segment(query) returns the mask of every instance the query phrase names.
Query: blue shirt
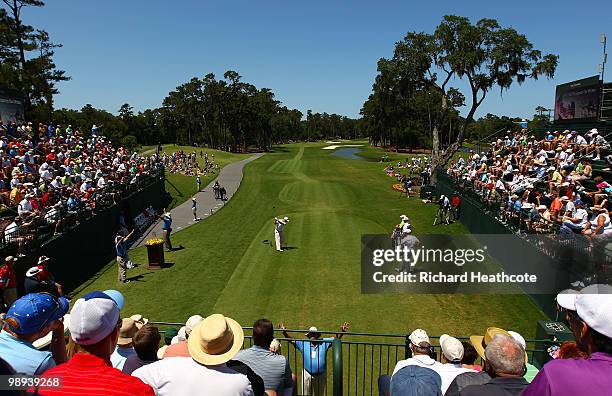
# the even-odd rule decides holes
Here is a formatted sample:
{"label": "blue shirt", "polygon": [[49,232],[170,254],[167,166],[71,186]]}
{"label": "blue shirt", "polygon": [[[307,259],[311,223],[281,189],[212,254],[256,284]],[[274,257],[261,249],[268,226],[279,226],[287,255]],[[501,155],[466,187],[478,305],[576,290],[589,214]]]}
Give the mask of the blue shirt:
{"label": "blue shirt", "polygon": [[116,255],[119,257],[124,258],[128,258],[128,250],[125,241],[123,241],[117,244],[116,245]]}
{"label": "blue shirt", "polygon": [[333,338],[323,338],[321,342],[313,343],[310,341],[295,341],[296,348],[303,354],[303,365],[305,370],[312,375],[318,375],[326,372],[326,357],[327,351],[332,345]]}
{"label": "blue shirt", "polygon": [[39,375],[51,368],[57,366],[50,352],[46,351],[40,351],[35,348],[28,342],[16,338],[5,331],[0,332],[0,356],[10,364],[17,373],[29,375]]}
{"label": "blue shirt", "polygon": [[171,228],[172,220],[170,217],[165,216],[161,219],[163,220],[163,225],[162,229],[164,230],[168,230]]}

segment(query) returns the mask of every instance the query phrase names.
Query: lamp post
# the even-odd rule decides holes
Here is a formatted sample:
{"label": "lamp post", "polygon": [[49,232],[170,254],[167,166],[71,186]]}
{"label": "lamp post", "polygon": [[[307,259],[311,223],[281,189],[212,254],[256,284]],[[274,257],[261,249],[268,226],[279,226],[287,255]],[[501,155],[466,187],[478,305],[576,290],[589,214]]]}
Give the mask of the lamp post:
{"label": "lamp post", "polygon": [[601,97],[599,113],[599,120],[603,119],[604,98],[605,94],[603,88],[605,81],[604,79],[605,75],[605,65],[607,61],[607,56],[606,49],[607,39],[606,34],[602,32],[600,36],[600,43],[602,44],[603,50],[602,62],[599,66],[599,70],[601,74],[600,78],[601,82]]}
{"label": "lamp post", "polygon": [[604,82],[605,72],[605,65],[607,61],[606,44],[607,46],[607,38],[605,33],[601,33],[600,38],[600,43],[602,44],[603,50],[602,62],[599,66],[601,77],[602,84]]}

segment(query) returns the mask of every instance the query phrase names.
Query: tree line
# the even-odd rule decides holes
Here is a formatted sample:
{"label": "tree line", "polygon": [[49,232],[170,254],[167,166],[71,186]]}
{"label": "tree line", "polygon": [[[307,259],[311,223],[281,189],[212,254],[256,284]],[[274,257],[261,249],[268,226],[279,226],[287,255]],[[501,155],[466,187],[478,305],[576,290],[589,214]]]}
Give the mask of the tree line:
{"label": "tree line", "polygon": [[[115,142],[129,147],[167,143],[202,145],[229,151],[244,151],[252,148],[269,150],[273,144],[290,142],[367,136],[373,144],[388,147],[426,147],[432,150],[434,168],[445,164],[466,138],[477,138],[505,127],[511,128],[518,121],[509,117],[488,114],[479,120],[474,120],[474,114],[495,87],[501,92],[528,79],[553,76],[557,66],[558,56],[550,54],[544,55],[531,44],[526,37],[512,28],[503,27],[494,19],[482,19],[474,23],[464,17],[446,15],[432,33],[410,32],[396,44],[392,56],[379,60],[371,94],[362,106],[360,120],[335,114],[303,112],[289,108],[276,99],[273,91],[244,81],[236,71],[228,70],[219,79],[212,73],[192,79],[177,87],[164,98],[161,107],[137,112],[126,102],[115,115],[87,104],[80,110],[54,109],[53,97],[58,93],[57,83],[71,79],[54,64],[54,51],[62,45],[52,42],[47,31],[26,24],[23,19],[24,9],[44,6],[43,0],[2,0],[0,11],[0,88],[14,90],[23,98],[26,120],[34,122],[53,122],[87,131],[95,122]],[[547,121],[543,107],[537,107],[533,123],[543,127]],[[469,88],[462,90],[452,86],[457,80],[465,80]],[[459,110],[464,106],[468,107],[463,117]]]}
{"label": "tree line", "polygon": [[46,123],[52,122],[87,132],[93,124],[101,125],[103,132],[115,142],[130,147],[163,143],[176,143],[190,145],[205,145],[209,147],[231,151],[243,151],[253,148],[267,151],[274,144],[287,142],[328,138],[353,138],[361,136],[360,124],[358,120],[335,114],[319,113],[308,110],[306,116],[298,110],[289,108],[276,99],[273,91],[267,88],[259,88],[247,82],[235,71],[229,70],[219,80],[212,72],[201,78],[194,78],[177,87],[164,98],[161,107],[137,112],[127,103],[121,106],[117,115],[87,104],[79,110],[54,108],[53,97],[59,93],[57,83],[71,79],[54,62],[55,49],[62,46],[51,41],[48,33],[25,23],[23,19],[23,11],[30,7],[44,7],[44,0],[2,0],[0,11],[0,88],[16,92],[23,99],[25,120]]}

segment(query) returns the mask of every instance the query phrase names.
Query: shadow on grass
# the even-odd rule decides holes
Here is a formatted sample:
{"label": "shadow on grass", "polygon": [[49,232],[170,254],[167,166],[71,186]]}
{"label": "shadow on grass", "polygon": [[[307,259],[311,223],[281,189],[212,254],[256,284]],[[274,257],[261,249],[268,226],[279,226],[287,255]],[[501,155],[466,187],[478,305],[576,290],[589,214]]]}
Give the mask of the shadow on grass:
{"label": "shadow on grass", "polygon": [[146,273],[145,273],[130,277],[128,277],[125,279],[131,282],[144,282],[145,275],[151,274],[154,272],[148,272]]}

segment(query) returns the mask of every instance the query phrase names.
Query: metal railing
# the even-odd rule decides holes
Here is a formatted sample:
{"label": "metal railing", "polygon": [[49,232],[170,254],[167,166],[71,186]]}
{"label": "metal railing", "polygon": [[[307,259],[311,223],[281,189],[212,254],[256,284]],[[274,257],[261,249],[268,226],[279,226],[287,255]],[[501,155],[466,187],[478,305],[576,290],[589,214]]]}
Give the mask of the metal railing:
{"label": "metal railing", "polygon": [[[294,385],[297,390],[297,395],[331,395],[335,396],[346,395],[378,395],[378,380],[380,376],[392,374],[397,362],[408,358],[410,356],[408,334],[386,333],[345,332],[341,339],[337,338],[321,342],[330,344],[331,349],[326,355],[326,365],[325,372],[316,376],[319,381],[324,381],[326,386],[316,389],[315,382],[308,383],[305,379],[305,375],[308,370],[304,370],[304,361],[302,353],[292,344],[297,341],[309,342],[304,336],[309,330],[293,329],[288,329],[286,333],[299,335],[299,338],[289,338],[279,337],[275,338],[281,343],[280,353],[288,359],[292,372],[295,377]],[[552,340],[527,340],[527,354],[531,363],[534,353],[546,351],[534,348],[537,344],[551,345]],[[184,323],[150,321],[149,323],[160,327],[160,332],[164,334],[167,327],[180,328]],[[253,327],[243,327],[245,334],[243,349],[250,348],[253,344],[251,333]],[[441,359],[441,352],[439,344],[439,336],[430,336],[437,361]],[[323,337],[336,335],[339,331],[331,331],[319,330]],[[469,341],[469,337],[455,337],[462,341]]]}

